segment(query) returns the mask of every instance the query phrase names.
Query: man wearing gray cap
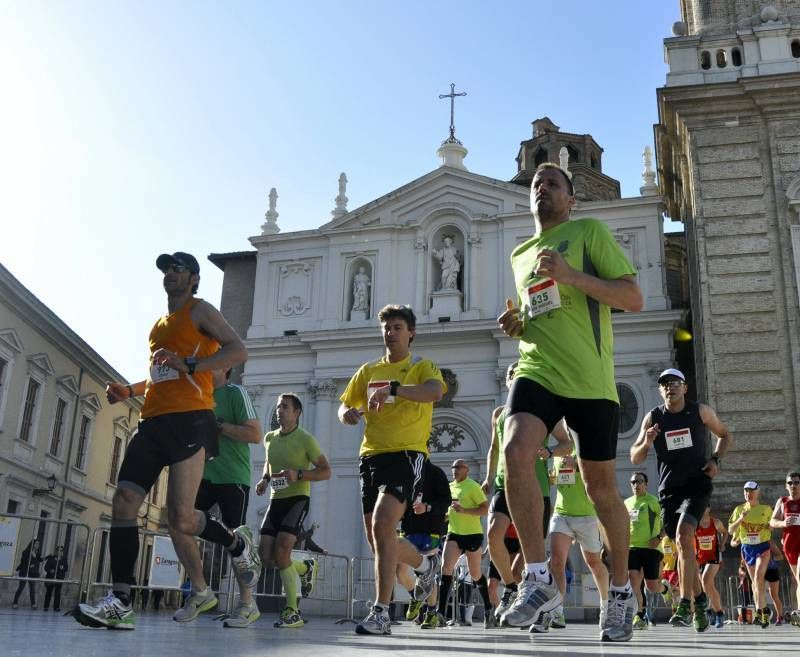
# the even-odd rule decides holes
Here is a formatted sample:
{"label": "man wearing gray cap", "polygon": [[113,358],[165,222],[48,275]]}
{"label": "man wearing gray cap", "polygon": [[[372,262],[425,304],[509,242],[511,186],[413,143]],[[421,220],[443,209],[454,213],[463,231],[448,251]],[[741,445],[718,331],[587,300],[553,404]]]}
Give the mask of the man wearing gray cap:
{"label": "man wearing gray cap", "polygon": [[[676,541],[679,556],[678,567],[680,581],[681,599],[676,612],[670,620],[674,626],[690,624],[692,599],[694,599],[694,613],[691,621],[696,631],[701,632],[707,629],[709,622],[706,614],[707,600],[702,588],[696,559],[694,539],[696,528],[708,505],[713,488],[712,479],[718,474],[722,459],[732,443],[732,435],[713,409],[704,404],[687,400],[685,396],[688,388],[684,374],[679,370],[670,368],[663,371],[658,378],[659,391],[665,403],[653,409],[645,416],[638,436],[630,451],[632,464],[639,465],[645,461],[651,446],[655,449],[659,473],[659,499],[662,509],[664,530],[668,537]],[[709,431],[718,438],[712,449]]]}
{"label": "man wearing gray cap", "polygon": [[219,430],[214,411],[212,371],[228,369],[246,361],[247,353],[238,335],[213,306],[195,297],[200,279],[198,262],[190,253],[178,252],[159,256],[155,264],[163,273],[163,286],[168,298],[168,313],[157,320],[150,333],[150,371],[147,379],[133,384],[109,382],[105,391],[110,404],[144,395],[139,424],[128,445],[119,473],[113,500],[109,547],[113,590],[96,605],[80,604],[72,613],[79,623],[92,626],[134,630],[135,618],[131,605],[131,586],[134,582],[134,568],[139,552],[138,510],[165,466],[169,468],[169,483],[167,492],[168,526],[175,550],[185,568],[192,585],[192,593],[173,618],[181,623],[217,606],[217,598],[205,580],[195,536],[224,545],[230,552],[234,566],[250,586],[254,585],[260,572],[260,562],[247,527],[241,527],[232,532],[207,514],[194,508],[205,462],[217,455]]}

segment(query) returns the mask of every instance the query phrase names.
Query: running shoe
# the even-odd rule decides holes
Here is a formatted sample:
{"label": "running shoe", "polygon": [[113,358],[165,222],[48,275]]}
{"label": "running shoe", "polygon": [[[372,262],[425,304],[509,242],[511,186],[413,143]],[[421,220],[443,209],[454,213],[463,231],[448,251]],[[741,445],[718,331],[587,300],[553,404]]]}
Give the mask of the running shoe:
{"label": "running shoe", "polygon": [[225,619],[223,625],[227,628],[245,628],[258,619],[261,615],[255,603],[247,605],[239,601],[230,616]]}
{"label": "running shoe", "polygon": [[678,605],[675,612],[669,620],[669,623],[674,627],[689,627],[692,623],[690,603],[682,600]]}
{"label": "running shoe", "polygon": [[131,630],[135,629],[135,614],[130,604],[126,605],[111,591],[94,606],[82,603],[74,610],[73,616],[79,623],[91,627],[105,627],[111,629],[118,629]]}
{"label": "running shoe", "polygon": [[643,613],[641,612],[634,616],[632,627],[635,630],[642,630],[647,629],[648,626],[647,621]]}
{"label": "running shoe", "polygon": [[770,624],[770,609],[764,609],[761,614],[760,623],[762,629],[768,628]]}
{"label": "running shoe", "polygon": [[499,626],[502,615],[513,605],[517,595],[517,590],[515,589],[506,588],[499,605],[495,608],[494,613]]}
{"label": "running shoe", "polygon": [[173,619],[177,622],[188,622],[197,618],[200,613],[209,611],[217,607],[218,603],[218,599],[210,587],[207,587],[205,593],[202,594],[194,592],[186,598],[183,607],[174,614]]}
{"label": "running shoe", "polygon": [[435,584],[435,580],[440,570],[441,564],[441,556],[437,553],[428,557],[428,567],[424,573],[418,573],[416,579],[414,590],[414,600],[426,601],[433,590]]}
{"label": "running shoe", "polygon": [[532,634],[536,634],[547,633],[552,623],[552,616],[551,612],[544,612],[539,614],[537,621],[531,625],[528,631]]}
{"label": "running shoe", "polygon": [[784,624],[784,620],[782,616],[778,616],[778,617],[775,622],[775,626],[779,626]]}
{"label": "running shoe", "polygon": [[795,610],[790,613],[789,619],[789,623],[793,626],[800,627],[800,610]]}
{"label": "running shoe", "polygon": [[[299,610],[288,607],[287,606],[281,613],[279,620],[273,624],[275,628],[298,628],[304,626],[305,622],[301,615]],[[356,630],[358,633],[358,626]]]}
{"label": "running shoe", "polygon": [[[391,621],[386,611],[380,612],[374,606],[369,614],[359,623],[356,626],[355,633],[365,635],[391,635]],[[424,622],[422,627],[425,627]]]}
{"label": "running shoe", "polygon": [[606,621],[601,632],[601,641],[612,642],[620,642],[629,641],[633,634],[633,617],[638,610],[638,604],[635,595],[632,590],[627,592],[619,592],[610,590],[606,615]]}
{"label": "running shoe", "polygon": [[566,621],[563,606],[559,606],[551,615],[550,627],[557,629],[566,629]]}
{"label": "running shoe", "polygon": [[304,560],[304,564],[308,567],[306,571],[303,575],[300,575],[301,595],[304,598],[308,598],[312,591],[315,583],[318,565],[316,559],[309,558]]}
{"label": "running shoe", "polygon": [[435,629],[440,627],[442,619],[440,615],[437,611],[429,611],[425,613],[421,627],[420,625],[421,629]]}
{"label": "running shoe", "polygon": [[416,619],[419,615],[422,608],[424,602],[420,600],[412,599],[409,604],[405,615],[407,620],[412,621]]}
{"label": "running shoe", "polygon": [[529,574],[524,581],[520,584],[516,598],[511,606],[501,617],[501,626],[523,627],[532,625],[538,621],[540,614],[551,611],[563,603],[561,594],[555,586],[551,576],[550,584],[534,580]]}
{"label": "running shoe", "polygon": [[452,619],[445,624],[449,627],[453,627],[457,626],[462,627],[471,627],[472,623],[467,621],[463,619]]}
{"label": "running shoe", "polygon": [[242,539],[244,547],[240,555],[231,559],[234,568],[241,578],[245,585],[252,589],[256,587],[261,570],[261,563],[251,530],[245,524],[233,530],[235,535]]}
{"label": "running shoe", "polygon": [[662,579],[661,582],[662,586],[664,587],[662,591],[662,597],[667,604],[671,604],[672,600],[672,596],[670,584],[667,579]]}
{"label": "running shoe", "polygon": [[715,617],[715,627],[718,628],[723,628],[724,626],[724,618],[723,614],[716,614]]}
{"label": "running shoe", "polygon": [[692,621],[693,626],[696,632],[703,632],[707,630],[710,624],[710,621],[707,612],[707,606],[708,602],[705,594],[702,594],[694,600],[694,609]]}
{"label": "running shoe", "polygon": [[497,627],[497,621],[494,610],[494,607],[490,606],[485,610],[484,617],[484,629],[492,629]]}

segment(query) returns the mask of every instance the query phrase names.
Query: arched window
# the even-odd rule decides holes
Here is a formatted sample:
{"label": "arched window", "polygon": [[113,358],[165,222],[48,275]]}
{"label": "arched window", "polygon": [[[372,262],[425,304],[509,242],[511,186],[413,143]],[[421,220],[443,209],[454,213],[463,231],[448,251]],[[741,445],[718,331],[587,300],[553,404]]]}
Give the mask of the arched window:
{"label": "arched window", "polygon": [[791,53],[794,58],[800,58],[800,39],[794,39],[791,43]]}
{"label": "arched window", "polygon": [[548,154],[546,149],[540,147],[536,152],[534,159],[534,165],[537,166],[543,163],[548,161]]}
{"label": "arched window", "polygon": [[639,404],[635,393],[630,385],[623,383],[617,383],[616,387],[620,402],[619,417],[619,435],[624,436],[630,433],[636,427],[639,417]]}
{"label": "arched window", "polygon": [[702,51],[700,55],[700,65],[703,70],[709,70],[711,67],[711,62],[710,53],[707,51]]}
{"label": "arched window", "polygon": [[715,56],[716,62],[718,68],[725,68],[727,65],[727,57],[726,53],[724,49],[718,49]]}
{"label": "arched window", "polygon": [[742,66],[743,62],[741,51],[739,48],[733,48],[731,54],[732,65],[736,67]]}

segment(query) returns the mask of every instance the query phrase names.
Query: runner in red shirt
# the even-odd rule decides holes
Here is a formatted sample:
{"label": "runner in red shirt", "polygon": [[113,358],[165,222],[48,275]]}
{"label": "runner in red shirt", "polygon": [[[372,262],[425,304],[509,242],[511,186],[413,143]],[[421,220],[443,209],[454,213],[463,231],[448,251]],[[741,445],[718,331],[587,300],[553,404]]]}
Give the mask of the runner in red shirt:
{"label": "runner in red shirt", "polygon": [[786,478],[786,488],[790,495],[780,497],[776,502],[770,524],[772,528],[783,528],[782,547],[791,571],[797,583],[796,588],[796,598],[797,608],[791,613],[790,620],[791,624],[800,627],[800,561],[798,557],[800,553],[800,471],[790,471]]}
{"label": "runner in red shirt", "polygon": [[721,629],[724,624],[724,615],[721,603],[720,595],[716,587],[715,579],[720,567],[722,559],[722,547],[727,539],[727,530],[722,522],[711,515],[710,507],[707,507],[695,531],[695,543],[698,565],[700,569],[702,589],[708,597],[710,606],[708,612],[710,623]]}

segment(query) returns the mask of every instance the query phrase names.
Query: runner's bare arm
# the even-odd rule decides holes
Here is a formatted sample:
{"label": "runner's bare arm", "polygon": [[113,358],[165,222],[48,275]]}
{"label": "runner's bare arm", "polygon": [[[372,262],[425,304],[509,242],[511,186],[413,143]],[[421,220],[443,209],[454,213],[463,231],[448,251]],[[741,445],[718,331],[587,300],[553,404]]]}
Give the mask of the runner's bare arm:
{"label": "runner's bare arm", "polygon": [[226,422],[221,422],[222,435],[236,442],[249,443],[257,444],[261,442],[262,433],[262,429],[260,421],[255,419],[245,421],[241,424],[234,424]]}
{"label": "runner's bare arm", "polygon": [[[330,479],[331,473],[331,468],[329,462],[324,454],[320,454],[318,458],[312,462],[314,468],[310,470],[302,470],[303,474],[302,479],[308,481],[322,481]],[[298,470],[292,469],[286,469],[273,475],[279,477],[285,476],[290,482],[294,482],[298,480]]]}
{"label": "runner's bare arm", "polygon": [[551,446],[552,454],[544,448],[540,449],[539,456],[546,459],[550,456],[568,457],[572,452],[573,448],[573,440],[565,421],[562,419],[554,428],[550,435],[556,439],[557,443],[553,448]]}
{"label": "runner's bare arm", "polygon": [[490,446],[487,455],[487,474],[481,486],[485,494],[488,493],[497,471],[499,456],[499,442],[495,431],[497,420],[504,407],[500,406],[495,408],[492,415],[491,426]]}
{"label": "runner's bare arm", "polygon": [[769,524],[771,528],[782,528],[786,527],[786,522],[784,518],[782,502],[780,498],[776,501],[771,520],[770,518]]}
{"label": "runner's bare arm", "polygon": [[615,279],[607,280],[573,269],[558,251],[545,248],[539,255],[537,275],[550,277],[557,281],[578,288],[588,296],[608,306],[632,312],[640,312],[643,307],[643,297],[634,275],[625,275]]}
{"label": "runner's bare arm", "polygon": [[699,412],[704,425],[717,437],[717,443],[713,454],[720,458],[724,457],[731,446],[733,442],[733,437],[730,431],[724,422],[722,422],[712,408],[704,404],[700,404]]}
{"label": "runner's bare arm", "polygon": [[655,438],[658,433],[658,425],[653,426],[651,415],[649,412],[643,420],[638,437],[630,449],[630,457],[632,464],[638,465],[645,461]]}
{"label": "runner's bare arm", "polygon": [[363,413],[358,409],[350,407],[343,403],[342,403],[338,409],[337,416],[339,420],[342,424],[353,425],[357,425]]}
{"label": "runner's bare arm", "polygon": [[443,387],[441,382],[436,379],[431,379],[421,384],[411,385],[402,385],[398,386],[396,396],[413,401],[422,402],[432,402],[441,401],[443,394]]}
{"label": "runner's bare arm", "polygon": [[146,382],[145,380],[131,384],[127,384],[116,382],[107,382],[106,387],[106,396],[109,403],[111,404],[144,394],[146,387]]}

